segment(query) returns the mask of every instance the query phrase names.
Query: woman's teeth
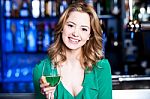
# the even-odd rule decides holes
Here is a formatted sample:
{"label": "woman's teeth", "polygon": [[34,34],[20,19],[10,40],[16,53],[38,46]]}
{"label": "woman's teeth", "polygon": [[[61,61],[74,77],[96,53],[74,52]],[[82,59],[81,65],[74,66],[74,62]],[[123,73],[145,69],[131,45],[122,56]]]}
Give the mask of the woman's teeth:
{"label": "woman's teeth", "polygon": [[76,43],[80,42],[79,41],[79,40],[71,38],[69,38],[70,41]]}

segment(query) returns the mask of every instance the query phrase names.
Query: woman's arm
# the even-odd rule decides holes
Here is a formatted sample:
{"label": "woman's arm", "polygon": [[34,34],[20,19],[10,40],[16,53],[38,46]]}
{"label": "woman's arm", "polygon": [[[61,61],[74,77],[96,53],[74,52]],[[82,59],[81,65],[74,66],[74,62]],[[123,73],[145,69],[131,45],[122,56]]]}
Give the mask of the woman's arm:
{"label": "woman's arm", "polygon": [[35,90],[36,98],[37,99],[44,99],[48,98],[49,94],[52,94],[50,95],[51,99],[54,99],[51,97],[54,97],[53,92],[54,94],[55,88],[56,87],[50,87],[49,82],[48,84],[44,76],[42,76],[42,74],[43,66],[47,67],[46,66],[49,68],[46,69],[46,73],[48,73],[50,68],[50,67],[47,66],[50,66],[50,60],[48,59],[46,59],[42,61],[41,62],[40,64],[35,66],[33,70],[33,82]]}
{"label": "woman's arm", "polygon": [[45,99],[45,96],[41,94],[40,83],[40,81],[42,69],[40,68],[41,66],[40,67],[41,64],[37,65],[36,65],[33,70],[33,82],[34,86],[35,94],[36,99]]}
{"label": "woman's arm", "polygon": [[99,83],[99,92],[98,99],[112,99],[112,85],[111,70],[110,65],[107,59],[103,59],[103,61],[102,59],[98,65],[100,65],[101,68],[100,71],[98,85]]}

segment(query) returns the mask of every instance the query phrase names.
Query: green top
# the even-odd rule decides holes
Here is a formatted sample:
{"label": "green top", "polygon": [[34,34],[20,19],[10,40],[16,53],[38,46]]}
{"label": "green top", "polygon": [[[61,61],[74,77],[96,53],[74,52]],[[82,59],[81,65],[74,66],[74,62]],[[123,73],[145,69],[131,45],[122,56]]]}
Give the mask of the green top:
{"label": "green top", "polygon": [[[73,96],[66,90],[61,81],[60,82],[57,86],[55,91],[54,94],[54,99],[112,99],[112,87],[111,72],[110,65],[107,59],[102,59],[95,64],[97,65],[92,65],[95,67],[89,72],[85,72],[88,70],[85,70],[84,79],[82,84],[83,88],[76,97]],[[40,64],[36,65],[33,71],[33,81],[35,89],[36,97],[36,99],[46,99],[44,95],[41,94],[40,90],[40,86],[39,79],[40,79],[42,75],[43,63],[45,63],[45,67],[50,65],[51,60],[47,59],[43,60]]]}

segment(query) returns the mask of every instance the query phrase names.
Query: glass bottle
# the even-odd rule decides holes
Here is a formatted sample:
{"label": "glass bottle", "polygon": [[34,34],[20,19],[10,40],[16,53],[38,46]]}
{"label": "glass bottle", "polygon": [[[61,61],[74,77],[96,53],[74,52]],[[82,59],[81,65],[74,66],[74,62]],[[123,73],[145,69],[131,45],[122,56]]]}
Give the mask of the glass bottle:
{"label": "glass bottle", "polygon": [[[11,29],[11,20],[7,19],[9,20],[6,20],[6,36],[5,34],[6,38],[5,39],[6,43],[5,50],[6,52],[10,52],[13,51],[14,46],[13,45],[13,35]],[[5,44],[4,43],[4,45],[5,45]]]}
{"label": "glass bottle", "polygon": [[50,44],[51,39],[50,41],[50,37],[49,33],[50,33],[49,29],[48,24],[45,24],[45,28],[44,26],[45,30],[43,37],[43,43],[42,41],[43,45],[43,51],[47,51],[48,48]]}
{"label": "glass bottle", "polygon": [[37,50],[36,46],[36,42],[37,34],[35,24],[34,26],[33,22],[29,22],[29,30],[27,34],[27,51],[31,52],[35,52]]}

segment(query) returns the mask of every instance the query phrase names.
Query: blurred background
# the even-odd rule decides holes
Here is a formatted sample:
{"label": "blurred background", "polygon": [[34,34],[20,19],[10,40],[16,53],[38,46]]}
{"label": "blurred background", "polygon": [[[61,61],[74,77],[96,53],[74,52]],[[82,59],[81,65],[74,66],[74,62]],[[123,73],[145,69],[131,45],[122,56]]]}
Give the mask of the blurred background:
{"label": "blurred background", "polygon": [[[53,36],[54,32],[54,28],[60,16],[69,4],[78,0],[1,0],[0,3],[0,53],[0,93],[34,93],[34,89],[32,81],[32,70],[34,66],[47,56],[47,49],[50,44],[53,43],[54,38]],[[150,89],[150,26],[150,0],[83,0],[90,4],[94,7],[99,17],[103,31],[103,48],[105,53],[105,57],[109,60],[112,70],[113,90],[134,89]]]}

